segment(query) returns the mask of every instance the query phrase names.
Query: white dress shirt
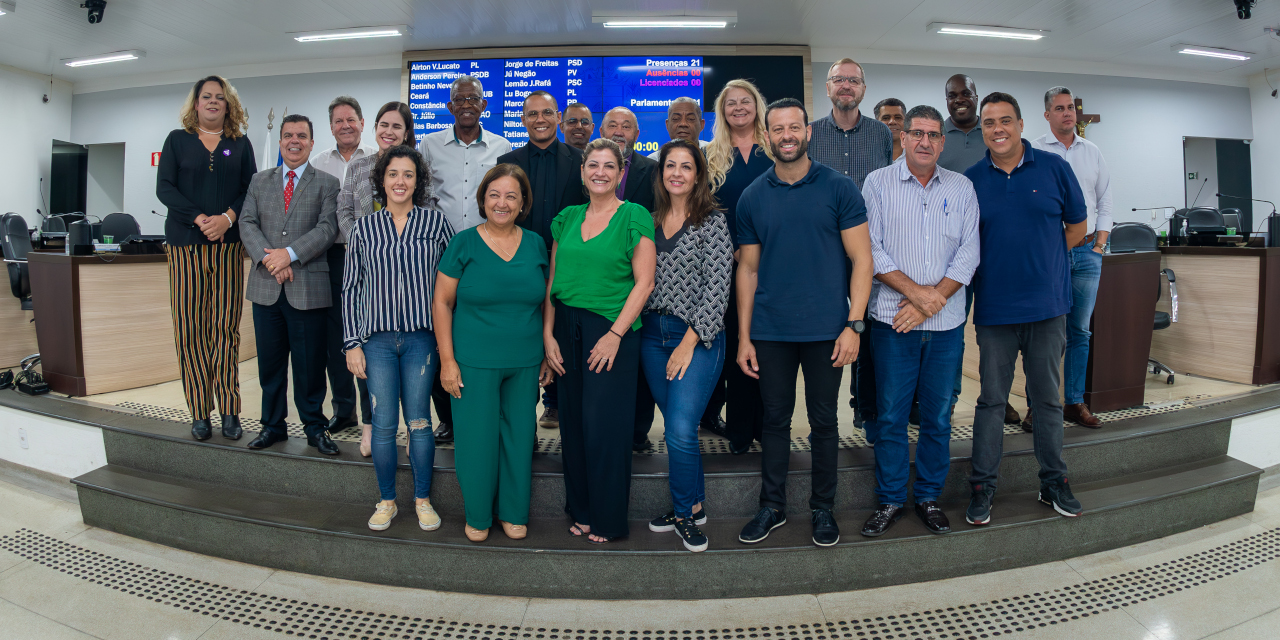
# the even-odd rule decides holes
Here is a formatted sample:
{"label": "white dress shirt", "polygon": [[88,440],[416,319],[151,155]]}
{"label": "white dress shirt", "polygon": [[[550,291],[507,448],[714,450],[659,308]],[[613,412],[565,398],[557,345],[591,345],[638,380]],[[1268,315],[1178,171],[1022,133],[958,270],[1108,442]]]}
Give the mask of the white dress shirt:
{"label": "white dress shirt", "polygon": [[1030,142],[1035,149],[1053,153],[1067,160],[1079,182],[1086,201],[1088,218],[1087,233],[1093,233],[1097,231],[1110,232],[1113,226],[1112,205],[1109,170],[1097,145],[1073,133],[1073,141],[1069,147],[1063,145],[1052,133],[1045,134]]}
{"label": "white dress shirt", "polygon": [[[646,157],[654,160],[658,160],[661,152],[661,149],[653,152]],[[708,143],[709,142],[699,139],[698,141],[699,149],[705,153],[705,149]]]}
{"label": "white dress shirt", "polygon": [[456,233],[482,223],[476,199],[476,191],[487,172],[497,164],[497,158],[511,151],[511,144],[503,137],[483,129],[477,139],[469,144],[460,143],[452,127],[424,135],[418,148],[430,166],[433,191],[443,212]]}
{"label": "white dress shirt", "polygon": [[318,170],[323,171],[337,178],[341,184],[344,179],[346,169],[350,162],[361,157],[376,154],[378,150],[376,146],[362,144],[357,147],[349,160],[343,158],[336,146],[313,154],[309,161]]}

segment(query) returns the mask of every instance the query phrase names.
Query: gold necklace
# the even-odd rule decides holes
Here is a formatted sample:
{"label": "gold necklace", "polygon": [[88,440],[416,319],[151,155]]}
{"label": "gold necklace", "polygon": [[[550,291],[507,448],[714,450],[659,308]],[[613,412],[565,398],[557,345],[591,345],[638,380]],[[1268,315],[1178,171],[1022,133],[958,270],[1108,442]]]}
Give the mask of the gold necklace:
{"label": "gold necklace", "polygon": [[[482,231],[486,234],[493,245],[496,248],[510,260],[514,257],[514,253],[509,253],[499,245],[497,240],[487,228],[487,220],[482,226]],[[519,242],[518,237],[521,232],[517,231],[517,243]],[[518,243],[517,245],[517,251],[518,249]]]}

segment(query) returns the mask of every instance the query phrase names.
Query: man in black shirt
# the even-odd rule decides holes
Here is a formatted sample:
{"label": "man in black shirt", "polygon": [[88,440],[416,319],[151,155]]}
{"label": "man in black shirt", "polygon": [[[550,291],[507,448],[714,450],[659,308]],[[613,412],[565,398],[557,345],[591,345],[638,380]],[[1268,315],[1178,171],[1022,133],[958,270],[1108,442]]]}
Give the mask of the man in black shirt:
{"label": "man in black shirt", "polygon": [[[520,226],[541,235],[549,251],[553,244],[550,226],[555,216],[566,207],[587,203],[588,199],[583,188],[581,178],[582,152],[560,141],[557,137],[560,114],[555,98],[545,91],[535,91],[525,98],[521,119],[527,131],[528,143],[498,158],[498,163],[512,163],[520,167],[528,176],[532,190],[532,203],[529,215],[519,222]],[[558,427],[558,405],[554,383],[544,388],[543,401],[545,410],[538,424],[544,427]],[[513,142],[519,139],[513,136]]]}

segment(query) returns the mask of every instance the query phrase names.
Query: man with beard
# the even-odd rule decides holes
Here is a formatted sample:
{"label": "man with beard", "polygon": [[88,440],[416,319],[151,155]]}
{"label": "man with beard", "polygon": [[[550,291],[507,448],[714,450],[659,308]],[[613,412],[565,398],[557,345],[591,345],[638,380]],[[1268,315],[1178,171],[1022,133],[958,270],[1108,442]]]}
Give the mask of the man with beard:
{"label": "man with beard", "polygon": [[450,86],[450,100],[446,106],[455,119],[454,126],[423,136],[419,148],[430,167],[433,192],[455,233],[475,226],[483,222],[475,199],[478,186],[488,171],[497,164],[497,158],[511,151],[511,145],[504,137],[486,130],[480,125],[480,117],[488,106],[480,80],[470,75],[464,75],[455,79]]}
{"label": "man with beard", "polygon": [[892,158],[896,162],[903,152],[901,136],[905,115],[905,105],[901,100],[894,98],[887,98],[877,103],[873,111],[875,118],[890,128],[893,140]]}
{"label": "man with beard", "polygon": [[563,120],[560,125],[560,129],[564,136],[565,143],[579,150],[584,150],[594,130],[594,125],[589,107],[584,104],[575,102],[566,107]]}
{"label": "man with beard", "polygon": [[[698,138],[705,125],[701,107],[696,99],[681,96],[673,100],[669,106],[665,123],[668,134],[671,140],[682,139],[698,145],[701,150],[708,143]],[[656,161],[660,158],[661,148],[651,153],[647,157]]]}
{"label": "man with beard", "polygon": [[[858,108],[866,92],[865,75],[860,65],[851,59],[845,58],[832,65],[827,74],[826,90],[833,107],[830,115],[812,123],[812,141],[809,154],[812,159],[823,164],[852,179],[860,191],[868,173],[891,164],[894,150],[893,134],[886,125],[873,118],[862,117]],[[861,344],[863,357],[856,362],[851,370],[850,385],[850,404],[855,410],[855,427],[876,416],[875,398],[876,394],[869,335]]]}
{"label": "man with beard", "polygon": [[956,172],[962,173],[972,165],[984,159],[987,149],[982,136],[982,131],[979,120],[978,97],[975,83],[969,76],[962,74],[955,74],[948,79],[944,87],[946,104],[949,115],[943,126],[946,136],[945,145],[938,161],[938,166]]}
{"label": "man with beard", "polygon": [[[770,104],[765,114],[768,138],[775,164],[745,189],[737,206],[739,253],[737,280],[739,339],[737,363],[746,376],[759,379],[764,413],[760,510],[740,533],[739,540],[750,545],[764,540],[773,529],[786,524],[786,485],[798,370],[802,368],[808,418],[810,422],[812,491],[810,501],[814,544],[825,547],[838,543],[839,530],[832,513],[835,498],[838,439],[836,412],[842,369],[858,356],[860,335],[866,328],[863,318],[872,284],[873,261],[864,202],[855,183],[828,166],[812,161],[807,153],[811,130],[803,103],[789,97]],[[846,276],[845,260],[852,260],[852,277]]]}

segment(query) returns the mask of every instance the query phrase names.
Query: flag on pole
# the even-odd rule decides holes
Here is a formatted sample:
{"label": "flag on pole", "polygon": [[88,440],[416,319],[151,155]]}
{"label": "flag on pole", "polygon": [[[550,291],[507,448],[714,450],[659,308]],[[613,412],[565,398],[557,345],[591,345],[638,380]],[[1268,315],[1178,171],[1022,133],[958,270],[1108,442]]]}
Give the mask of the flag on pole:
{"label": "flag on pole", "polygon": [[[279,146],[278,141],[274,141],[276,142],[277,156],[276,166],[282,166],[283,162],[282,153]],[[288,116],[287,107],[286,107],[283,114],[282,119],[282,127],[283,125],[283,118]]]}
{"label": "flag on pole", "polygon": [[265,139],[262,162],[260,166],[265,167],[269,166],[270,162],[270,153],[269,153],[271,146],[274,115],[274,108],[271,108],[267,117],[267,134]]}

